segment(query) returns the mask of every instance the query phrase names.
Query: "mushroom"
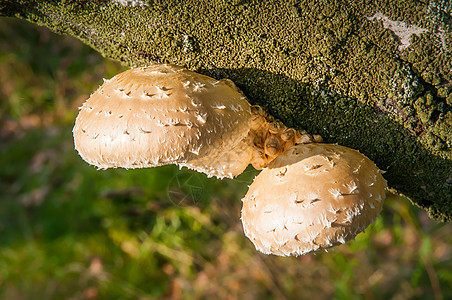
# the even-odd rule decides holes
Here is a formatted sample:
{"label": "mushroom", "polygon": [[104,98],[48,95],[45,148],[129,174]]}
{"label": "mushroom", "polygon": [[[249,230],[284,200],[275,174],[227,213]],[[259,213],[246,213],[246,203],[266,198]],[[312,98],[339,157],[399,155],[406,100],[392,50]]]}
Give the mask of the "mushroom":
{"label": "mushroom", "polygon": [[273,254],[283,256],[296,256],[325,249],[342,244],[353,238],[375,220],[381,210],[385,196],[386,182],[377,166],[367,157],[355,150],[340,145],[311,143],[291,147],[271,162],[255,179],[244,198],[241,218],[245,234],[254,244],[256,249],[266,254]]}
{"label": "mushroom", "polygon": [[264,112],[259,106],[251,106],[233,82],[227,79],[217,80],[188,70],[178,66],[165,64],[130,69],[105,82],[82,106],[73,129],[75,148],[84,160],[101,169],[121,167],[126,168],[136,168],[153,167],[169,164],[176,164],[203,172],[211,176],[231,178],[240,174],[250,163],[258,169],[262,169],[282,151],[297,143],[319,141],[321,137],[290,129]]}

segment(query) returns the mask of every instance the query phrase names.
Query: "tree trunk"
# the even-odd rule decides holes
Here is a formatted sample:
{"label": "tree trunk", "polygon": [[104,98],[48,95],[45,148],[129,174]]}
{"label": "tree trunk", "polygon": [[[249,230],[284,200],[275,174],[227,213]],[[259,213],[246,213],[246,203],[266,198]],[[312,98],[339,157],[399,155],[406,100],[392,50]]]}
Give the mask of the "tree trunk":
{"label": "tree trunk", "polygon": [[137,66],[157,62],[174,63],[217,78],[230,78],[243,90],[252,103],[261,105],[270,113],[288,125],[322,135],[327,142],[337,143],[357,149],[374,160],[381,169],[386,170],[385,177],[393,190],[408,197],[416,204],[426,209],[431,217],[443,221],[452,220],[452,61],[451,56],[452,30],[452,5],[446,0],[426,4],[416,0],[394,1],[324,1],[252,0],[180,1],[176,0],[148,1],[21,1],[3,0],[0,4],[0,15],[23,18],[37,24],[46,26],[58,33],[75,36],[104,55],[130,66]]}

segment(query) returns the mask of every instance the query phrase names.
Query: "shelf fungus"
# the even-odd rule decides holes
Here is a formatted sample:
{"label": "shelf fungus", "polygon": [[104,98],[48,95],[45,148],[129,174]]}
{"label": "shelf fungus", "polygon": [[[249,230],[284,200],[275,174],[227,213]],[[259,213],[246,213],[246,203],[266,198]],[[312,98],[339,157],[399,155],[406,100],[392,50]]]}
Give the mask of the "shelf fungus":
{"label": "shelf fungus", "polygon": [[326,249],[344,243],[353,238],[375,220],[381,210],[385,196],[386,182],[381,172],[372,161],[357,151],[337,144],[313,144],[297,145],[288,149],[269,164],[255,179],[243,200],[242,219],[245,234],[254,244],[256,248],[263,253],[284,256],[295,256]]}
{"label": "shelf fungus", "polygon": [[322,140],[319,136],[312,136],[304,132],[288,128],[267,114],[258,106],[251,106],[233,82],[227,79],[217,80],[174,65],[153,65],[148,67],[134,68],[126,71],[108,80],[91,95],[81,108],[73,130],[75,147],[85,161],[102,169],[119,167],[126,168],[137,168],[154,167],[169,164],[177,164],[221,178],[238,176],[250,164],[259,169],[263,168],[280,153],[294,144],[313,142]]}

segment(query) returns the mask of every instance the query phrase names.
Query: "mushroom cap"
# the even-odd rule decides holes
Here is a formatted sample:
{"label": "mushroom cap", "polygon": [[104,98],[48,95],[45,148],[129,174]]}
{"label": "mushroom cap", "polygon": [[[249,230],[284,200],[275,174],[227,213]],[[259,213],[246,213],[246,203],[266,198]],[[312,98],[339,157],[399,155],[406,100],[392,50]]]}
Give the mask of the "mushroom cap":
{"label": "mushroom cap", "polygon": [[332,247],[344,243],[353,238],[375,220],[382,208],[385,192],[386,182],[377,166],[367,157],[355,150],[342,146],[331,144],[313,144],[295,145],[288,149],[269,164],[255,179],[243,200],[242,219],[245,234],[254,244],[256,249],[266,254],[273,254],[282,256],[299,255]]}
{"label": "mushroom cap", "polygon": [[85,161],[102,169],[119,167],[128,168],[154,167],[169,164],[179,164],[218,177],[230,177],[240,174],[250,162],[251,150],[243,146],[250,129],[251,115],[250,105],[232,81],[225,79],[219,81],[174,65],[153,65],[148,67],[130,69],[104,82],[82,106],[73,129],[75,147]]}

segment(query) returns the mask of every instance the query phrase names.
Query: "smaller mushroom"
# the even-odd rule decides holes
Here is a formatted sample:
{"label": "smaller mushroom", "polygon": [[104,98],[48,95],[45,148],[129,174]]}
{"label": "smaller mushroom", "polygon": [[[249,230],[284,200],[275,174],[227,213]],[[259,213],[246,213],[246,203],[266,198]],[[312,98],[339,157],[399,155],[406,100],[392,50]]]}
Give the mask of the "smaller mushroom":
{"label": "smaller mushroom", "polygon": [[367,157],[355,150],[340,145],[311,143],[291,147],[271,162],[255,179],[243,200],[242,221],[245,234],[254,244],[256,249],[266,254],[273,254],[283,256],[296,256],[325,249],[342,244],[353,238],[375,220],[376,216],[380,213],[385,197],[386,182],[377,166]]}

